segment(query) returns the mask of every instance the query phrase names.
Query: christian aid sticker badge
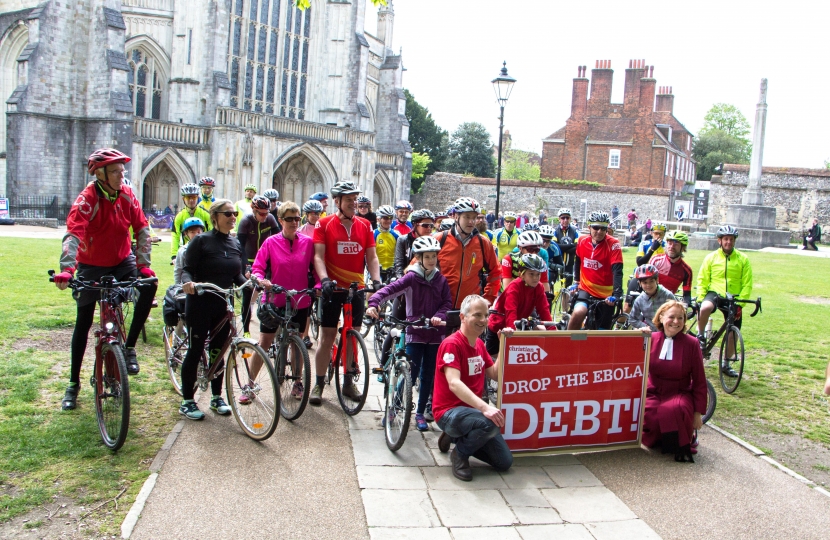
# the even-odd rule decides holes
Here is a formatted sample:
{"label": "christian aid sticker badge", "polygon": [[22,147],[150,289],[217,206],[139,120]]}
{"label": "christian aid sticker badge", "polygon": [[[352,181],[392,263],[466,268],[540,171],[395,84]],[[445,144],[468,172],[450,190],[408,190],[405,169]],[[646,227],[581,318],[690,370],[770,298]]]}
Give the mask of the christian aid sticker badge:
{"label": "christian aid sticker badge", "polygon": [[446,352],[443,356],[443,360],[446,364],[450,364],[454,362],[455,358],[453,353]]}
{"label": "christian aid sticker badge", "polygon": [[468,375],[471,376],[477,375],[482,373],[484,362],[481,356],[476,356],[468,358]]}
{"label": "christian aid sticker badge", "polygon": [[361,249],[360,245],[356,242],[346,241],[337,241],[337,255],[352,255],[359,254]]}

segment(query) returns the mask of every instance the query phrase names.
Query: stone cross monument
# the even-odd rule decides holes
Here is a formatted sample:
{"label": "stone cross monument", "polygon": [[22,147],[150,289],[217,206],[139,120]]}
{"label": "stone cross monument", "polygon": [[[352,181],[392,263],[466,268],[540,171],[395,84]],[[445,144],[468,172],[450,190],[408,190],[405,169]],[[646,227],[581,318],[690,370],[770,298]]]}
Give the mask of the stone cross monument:
{"label": "stone cross monument", "polygon": [[747,189],[743,192],[742,201],[742,205],[763,206],[763,194],[761,190],[761,183],[763,156],[763,152],[767,107],[766,99],[767,95],[767,79],[761,79],[760,96],[756,109],[752,151],[749,176]]}

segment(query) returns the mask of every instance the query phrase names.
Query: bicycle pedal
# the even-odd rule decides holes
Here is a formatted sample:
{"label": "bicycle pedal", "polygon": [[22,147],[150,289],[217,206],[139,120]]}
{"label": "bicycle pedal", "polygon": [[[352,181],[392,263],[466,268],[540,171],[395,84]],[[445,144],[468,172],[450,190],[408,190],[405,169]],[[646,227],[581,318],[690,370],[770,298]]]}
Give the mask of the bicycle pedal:
{"label": "bicycle pedal", "polygon": [[378,375],[382,374],[384,370],[383,369],[382,367],[373,367],[370,373]]}

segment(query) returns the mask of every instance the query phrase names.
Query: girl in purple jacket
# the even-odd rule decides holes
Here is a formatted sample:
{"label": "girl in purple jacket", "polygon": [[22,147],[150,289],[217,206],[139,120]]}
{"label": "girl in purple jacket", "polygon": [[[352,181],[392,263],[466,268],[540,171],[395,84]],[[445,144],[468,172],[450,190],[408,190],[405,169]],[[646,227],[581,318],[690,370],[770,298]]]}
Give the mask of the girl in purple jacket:
{"label": "girl in purple jacket", "polygon": [[[440,325],[442,321],[446,321],[447,311],[453,307],[448,282],[437,268],[438,253],[441,247],[438,241],[430,236],[421,236],[415,240],[412,247],[417,262],[408,267],[403,277],[382,288],[369,299],[369,308],[366,313],[373,318],[378,318],[378,306],[386,300],[404,294],[406,299],[406,312],[407,320],[412,321],[424,316],[430,317],[431,325]],[[415,419],[417,430],[426,431],[428,427],[424,414],[428,399],[432,392],[436,357],[439,346],[444,337],[443,326],[429,329],[406,328],[406,352],[412,365],[413,384],[416,374],[420,381],[418,400]]]}

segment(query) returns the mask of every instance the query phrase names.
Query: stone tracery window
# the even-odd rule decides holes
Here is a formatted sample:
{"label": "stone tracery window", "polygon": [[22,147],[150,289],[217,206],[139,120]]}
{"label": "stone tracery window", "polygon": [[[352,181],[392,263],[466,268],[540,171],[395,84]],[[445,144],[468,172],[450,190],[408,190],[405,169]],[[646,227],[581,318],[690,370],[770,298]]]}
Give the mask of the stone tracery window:
{"label": "stone tracery window", "polygon": [[[246,110],[301,119],[305,119],[311,14],[311,8],[301,11],[296,8],[292,0],[233,0],[230,18],[231,32],[228,57],[229,75],[231,86],[231,106]],[[281,13],[281,5],[286,7]]]}
{"label": "stone tracery window", "polygon": [[161,119],[163,78],[155,58],[140,47],[132,50],[127,53],[128,60],[131,70],[128,74],[128,81],[131,100],[133,104],[135,116],[156,119]]}

